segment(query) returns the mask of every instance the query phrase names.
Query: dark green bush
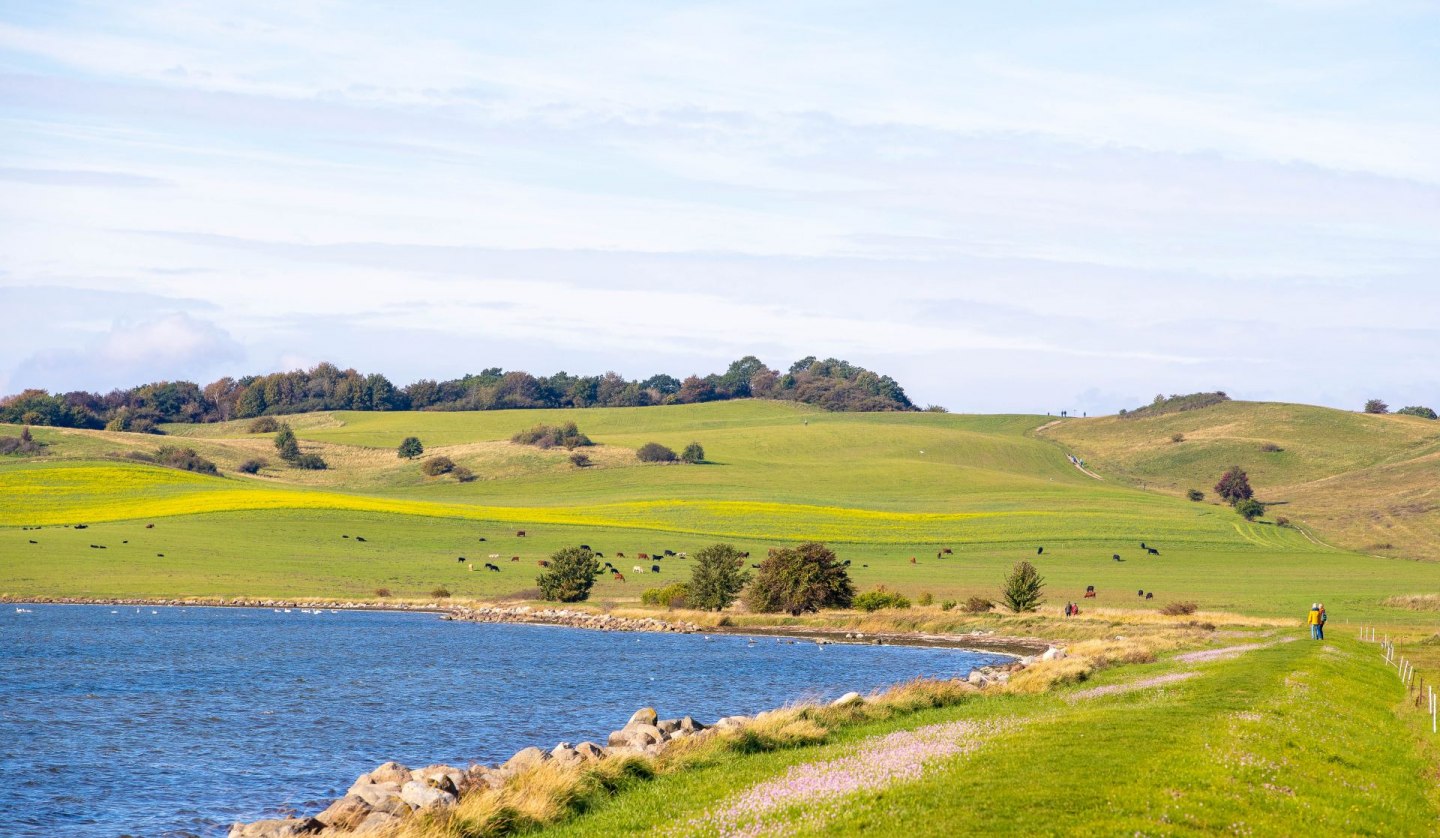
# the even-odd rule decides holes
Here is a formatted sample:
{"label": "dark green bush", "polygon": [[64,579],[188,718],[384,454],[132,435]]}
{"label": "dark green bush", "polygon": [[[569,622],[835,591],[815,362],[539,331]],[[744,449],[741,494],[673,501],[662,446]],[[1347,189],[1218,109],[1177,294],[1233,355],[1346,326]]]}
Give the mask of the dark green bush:
{"label": "dark green bush", "polygon": [[294,467],[304,470],[327,470],[328,464],[321,456],[314,454],[303,454],[296,458],[292,463]]}
{"label": "dark green bush", "polygon": [[250,474],[256,474],[269,464],[262,458],[252,458],[246,460],[239,465],[237,470],[243,473]]}
{"label": "dark green bush", "polygon": [[557,426],[541,424],[515,434],[512,438],[512,442],[532,445],[545,449],[556,447],[564,447],[568,449],[593,445],[592,441],[584,434],[579,431],[575,423],[570,422]]}
{"label": "dark green bush", "polygon": [[192,448],[181,448],[173,446],[164,446],[157,450],[154,460],[157,464],[172,468],[212,475],[218,475],[218,469],[214,463],[202,457]]}
{"label": "dark green bush", "polygon": [[1187,495],[1188,500],[1195,502],[1199,502],[1204,500],[1205,495],[1202,490],[1191,488],[1193,489],[1188,490]]}
{"label": "dark green bush", "polygon": [[863,593],[853,598],[853,607],[861,611],[872,612],[887,608],[906,609],[911,607],[910,600],[897,592],[886,591],[882,588],[877,590]]}
{"label": "dark green bush", "polygon": [[637,457],[643,462],[676,462],[677,456],[673,450],[655,442],[650,442],[642,446],[637,452]]}
{"label": "dark green bush", "polygon": [[274,417],[266,416],[255,418],[248,426],[248,433],[254,434],[265,433],[274,433],[280,431],[280,424]]}
{"label": "dark green bush", "polygon": [[673,608],[681,608],[688,607],[689,599],[689,584],[682,582],[676,582],[663,587],[650,589],[642,593],[642,603],[649,605],[665,606]]}

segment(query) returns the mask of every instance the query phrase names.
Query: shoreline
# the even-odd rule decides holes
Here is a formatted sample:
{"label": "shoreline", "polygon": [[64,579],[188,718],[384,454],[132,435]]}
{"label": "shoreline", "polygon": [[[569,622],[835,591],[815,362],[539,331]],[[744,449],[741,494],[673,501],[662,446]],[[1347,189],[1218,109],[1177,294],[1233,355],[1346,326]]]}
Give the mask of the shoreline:
{"label": "shoreline", "polygon": [[912,632],[865,632],[827,627],[767,626],[702,626],[691,622],[657,617],[626,617],[559,607],[484,605],[445,605],[437,603],[396,603],[376,604],[349,600],[213,598],[184,599],[162,598],[17,597],[0,594],[0,605],[39,605],[236,608],[260,609],[303,608],[348,611],[432,614],[449,621],[521,625],[542,625],[598,631],[703,634],[788,638],[826,644],[910,646],[924,648],[942,648],[1008,655],[1017,659],[1040,653],[1054,644],[1038,638],[1024,638],[986,634],[941,635]]}

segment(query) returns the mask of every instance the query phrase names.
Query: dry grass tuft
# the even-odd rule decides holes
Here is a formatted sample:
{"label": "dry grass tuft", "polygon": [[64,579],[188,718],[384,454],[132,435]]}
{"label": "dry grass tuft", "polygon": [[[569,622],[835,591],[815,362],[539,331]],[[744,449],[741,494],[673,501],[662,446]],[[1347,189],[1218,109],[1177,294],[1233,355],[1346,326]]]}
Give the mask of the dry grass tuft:
{"label": "dry grass tuft", "polygon": [[1411,594],[1413,595],[1394,596],[1383,599],[1382,604],[1386,606],[1415,611],[1440,611],[1440,594]]}

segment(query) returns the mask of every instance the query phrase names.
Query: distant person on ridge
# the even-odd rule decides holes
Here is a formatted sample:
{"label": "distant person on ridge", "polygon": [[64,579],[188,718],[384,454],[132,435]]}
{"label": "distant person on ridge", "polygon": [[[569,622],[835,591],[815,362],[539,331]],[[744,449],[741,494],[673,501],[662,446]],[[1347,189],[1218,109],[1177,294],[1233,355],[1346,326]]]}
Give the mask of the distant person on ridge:
{"label": "distant person on ridge", "polygon": [[1309,612],[1307,620],[1310,627],[1311,635],[1312,639],[1317,640],[1322,638],[1321,629],[1321,615],[1319,603],[1314,603]]}

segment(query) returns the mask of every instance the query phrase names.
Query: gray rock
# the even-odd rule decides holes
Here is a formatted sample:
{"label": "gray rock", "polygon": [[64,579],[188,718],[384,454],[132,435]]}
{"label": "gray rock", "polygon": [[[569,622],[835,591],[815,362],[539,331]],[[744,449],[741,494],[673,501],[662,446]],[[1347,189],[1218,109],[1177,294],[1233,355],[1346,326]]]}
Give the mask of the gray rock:
{"label": "gray rock", "polygon": [[349,794],[359,797],[376,811],[399,815],[409,814],[409,808],[400,798],[401,785],[391,782],[374,784],[357,784],[351,787]]}
{"label": "gray rock", "polygon": [[677,719],[660,720],[654,725],[663,733],[670,734],[680,729],[681,720]]}
{"label": "gray rock", "polygon": [[1051,647],[1046,650],[1042,655],[1042,659],[1047,661],[1052,660],[1062,659],[1067,656],[1066,652],[1063,648]]}
{"label": "gray rock", "polygon": [[401,784],[411,779],[411,772],[409,768],[401,764],[392,761],[384,763],[363,777],[368,777],[370,782],[377,784],[391,782]]}
{"label": "gray rock", "polygon": [[864,699],[858,692],[850,691],[830,703],[831,707],[842,707],[856,704],[863,703]]}
{"label": "gray rock", "polygon": [[412,780],[403,785],[400,792],[400,800],[419,810],[428,810],[448,807],[454,805],[457,799],[455,795],[421,782]]}
{"label": "gray rock", "polygon": [[565,765],[581,762],[581,757],[577,750],[566,743],[559,743],[550,753],[550,758],[557,763]]}
{"label": "gray rock", "polygon": [[325,828],[325,824],[314,818],[294,818],[261,820],[247,824],[235,823],[229,833],[229,838],[289,838],[299,836],[316,834]]}
{"label": "gray rock", "polygon": [[691,716],[685,716],[680,721],[680,730],[690,733],[698,732],[706,729],[706,726],[696,721]]}
{"label": "gray rock", "polygon": [[322,822],[327,826],[335,829],[352,830],[358,827],[373,811],[373,807],[362,798],[357,795],[347,795],[335,801],[323,811],[317,815],[316,819]]}
{"label": "gray rock", "polygon": [[464,781],[464,773],[459,769],[450,765],[436,764],[412,771],[412,779],[451,794],[458,795],[460,787]]}
{"label": "gray rock", "polygon": [[575,750],[580,757],[585,760],[590,761],[602,759],[605,755],[603,748],[595,743],[586,741],[582,742],[575,746]]}
{"label": "gray rock", "polygon": [[658,717],[654,708],[650,707],[646,707],[639,710],[634,713],[627,724],[627,727],[632,724],[638,724],[654,725]]}
{"label": "gray rock", "polygon": [[500,767],[501,772],[507,775],[512,775],[543,763],[549,756],[539,748],[531,746],[518,752]]}

